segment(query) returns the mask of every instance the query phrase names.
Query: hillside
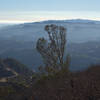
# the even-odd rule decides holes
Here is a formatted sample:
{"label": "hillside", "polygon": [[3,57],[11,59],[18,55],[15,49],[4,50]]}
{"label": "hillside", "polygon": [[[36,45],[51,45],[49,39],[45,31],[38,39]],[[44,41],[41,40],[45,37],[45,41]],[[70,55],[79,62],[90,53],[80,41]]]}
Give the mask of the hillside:
{"label": "hillside", "polygon": [[80,72],[73,72],[61,71],[53,75],[44,76],[40,77],[37,81],[33,82],[29,87],[27,87],[21,84],[10,82],[4,83],[0,83],[0,100],[99,100],[100,98],[100,79],[99,81],[100,75],[100,65],[90,66],[87,70]]}
{"label": "hillside", "polygon": [[29,98],[30,96],[29,91],[30,93],[29,88],[32,80],[31,79],[32,75],[34,74],[33,71],[28,68],[27,67],[16,60],[14,59],[9,58],[5,59],[0,59],[0,100],[25,100]]}
{"label": "hillside", "polygon": [[44,76],[46,75],[44,75],[39,78],[35,81],[33,81],[27,88],[27,85],[25,85],[11,81],[9,82],[0,82],[0,99],[3,100],[68,100],[99,100],[100,98],[100,79],[99,81],[100,75],[100,65],[93,65],[95,66],[90,66],[87,70],[80,72],[69,72],[65,70],[63,71],[61,71],[53,75]]}
{"label": "hillside", "polygon": [[6,83],[0,83],[0,100],[28,100],[30,97],[30,92],[28,88],[22,85],[16,83],[8,82]]}
{"label": "hillside", "polygon": [[31,100],[99,100],[100,98],[100,78],[99,80],[100,76],[100,67],[98,64],[97,66],[93,66],[88,69],[87,70],[82,72],[70,73],[68,74],[66,71],[62,73],[62,72],[59,73],[53,76],[43,77],[34,85],[33,86],[32,91],[33,89],[33,94],[32,98],[34,98]]}
{"label": "hillside", "polygon": [[9,59],[4,59],[0,60],[0,81],[3,82],[4,82],[5,79],[11,79],[15,77],[22,76],[31,76],[33,73],[33,71],[28,68],[24,65],[14,59],[7,58]]}
{"label": "hillside", "polygon": [[8,70],[8,69],[7,65],[2,61],[4,60],[0,60],[0,78],[9,77],[14,76],[14,73],[12,71]]}
{"label": "hillside", "polygon": [[26,76],[30,75],[28,76],[32,75],[33,71],[27,67],[23,64],[22,64],[19,62],[17,60],[8,58],[9,59],[5,59],[3,60],[4,62],[8,67],[9,68],[13,70],[17,73],[21,75],[28,75]]}

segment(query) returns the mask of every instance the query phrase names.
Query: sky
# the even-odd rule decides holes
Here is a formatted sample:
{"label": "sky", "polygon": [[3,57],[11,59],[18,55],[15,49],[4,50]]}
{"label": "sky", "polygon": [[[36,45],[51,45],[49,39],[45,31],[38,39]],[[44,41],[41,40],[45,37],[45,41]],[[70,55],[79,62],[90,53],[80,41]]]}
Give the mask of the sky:
{"label": "sky", "polygon": [[15,23],[32,22],[46,20],[58,20],[75,19],[85,19],[100,20],[100,0],[0,0],[0,22],[3,23]]}

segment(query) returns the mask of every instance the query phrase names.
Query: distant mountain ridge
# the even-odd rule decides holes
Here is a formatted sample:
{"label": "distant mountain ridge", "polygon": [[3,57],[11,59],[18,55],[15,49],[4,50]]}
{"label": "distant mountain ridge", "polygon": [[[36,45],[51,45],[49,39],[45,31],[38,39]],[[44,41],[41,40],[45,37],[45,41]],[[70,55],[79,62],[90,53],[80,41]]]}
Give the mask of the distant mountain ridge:
{"label": "distant mountain ridge", "polygon": [[27,25],[38,24],[42,23],[41,24],[45,23],[44,24],[59,23],[63,23],[61,22],[66,23],[89,23],[100,24],[100,21],[98,20],[82,19],[68,19],[64,20],[46,20],[40,21],[36,22],[38,21],[34,22],[31,22],[19,23],[20,24],[16,23],[18,24],[14,23],[15,24],[9,23],[0,23],[0,27],[1,27],[12,25],[16,25],[14,26],[19,25]]}
{"label": "distant mountain ridge", "polygon": [[[100,24],[100,21],[96,20],[83,19],[71,19],[69,20],[52,20],[40,21],[41,24],[42,23],[55,23],[53,22],[60,23],[62,22],[67,23],[89,23]],[[39,23],[40,22],[35,22],[35,23]]]}

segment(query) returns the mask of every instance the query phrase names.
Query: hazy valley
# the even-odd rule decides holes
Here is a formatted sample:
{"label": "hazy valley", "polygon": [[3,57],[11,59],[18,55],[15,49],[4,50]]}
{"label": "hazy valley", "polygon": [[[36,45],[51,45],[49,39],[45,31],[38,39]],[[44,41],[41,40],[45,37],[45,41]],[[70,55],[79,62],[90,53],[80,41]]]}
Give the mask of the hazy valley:
{"label": "hazy valley", "polygon": [[63,27],[67,28],[67,41],[68,45],[67,45],[66,50],[66,52],[67,50],[71,57],[71,64],[70,69],[73,70],[81,70],[87,68],[87,66],[91,65],[92,64],[98,64],[100,61],[100,57],[99,53],[100,47],[100,22],[96,21],[84,20],[68,20],[64,21],[47,21],[32,23],[26,23],[24,24],[7,26],[0,29],[0,57],[3,58],[15,58],[25,64],[29,67],[33,69],[37,70],[37,67],[42,64],[42,60],[40,55],[39,54],[36,50],[36,42],[39,37],[46,37],[47,39],[47,34],[44,30],[44,26],[48,24],[55,24],[65,26]]}

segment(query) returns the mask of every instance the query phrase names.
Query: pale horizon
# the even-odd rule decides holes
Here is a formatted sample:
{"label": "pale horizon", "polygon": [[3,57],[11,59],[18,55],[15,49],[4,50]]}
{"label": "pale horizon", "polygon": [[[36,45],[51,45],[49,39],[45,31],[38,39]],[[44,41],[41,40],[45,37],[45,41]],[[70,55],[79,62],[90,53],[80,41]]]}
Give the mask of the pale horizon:
{"label": "pale horizon", "polygon": [[[89,20],[93,20],[100,21],[100,17],[98,16],[100,16],[99,12],[95,12],[81,11],[83,12],[75,11],[77,12],[73,11],[64,11],[60,12],[54,11],[56,12],[47,11],[49,12],[45,11],[38,11],[36,12],[8,12],[10,13],[3,12],[1,16],[0,17],[0,23],[23,23],[34,22],[38,22],[48,20],[67,20],[78,19]],[[92,16],[93,15],[95,16]]]}
{"label": "pale horizon", "polygon": [[87,20],[96,21],[100,21],[99,19],[87,19],[77,18],[73,19],[75,18],[71,19],[48,19],[44,20],[46,19],[42,20],[30,21],[15,21],[17,20],[14,21],[10,20],[12,21],[8,20],[10,21],[4,20],[5,21],[0,21],[0,24],[16,24],[27,23],[31,23],[44,21],[48,21],[53,20],[51,21],[55,20],[53,21],[58,20],[58,21],[69,20],[79,20],[77,19],[82,20]]}
{"label": "pale horizon", "polygon": [[74,0],[49,0],[51,1],[45,0],[0,0],[0,23],[18,23],[35,22],[47,20],[60,20],[77,19],[83,19],[96,20],[100,20],[100,5],[99,7],[100,1],[96,0],[78,0],[72,1]]}

